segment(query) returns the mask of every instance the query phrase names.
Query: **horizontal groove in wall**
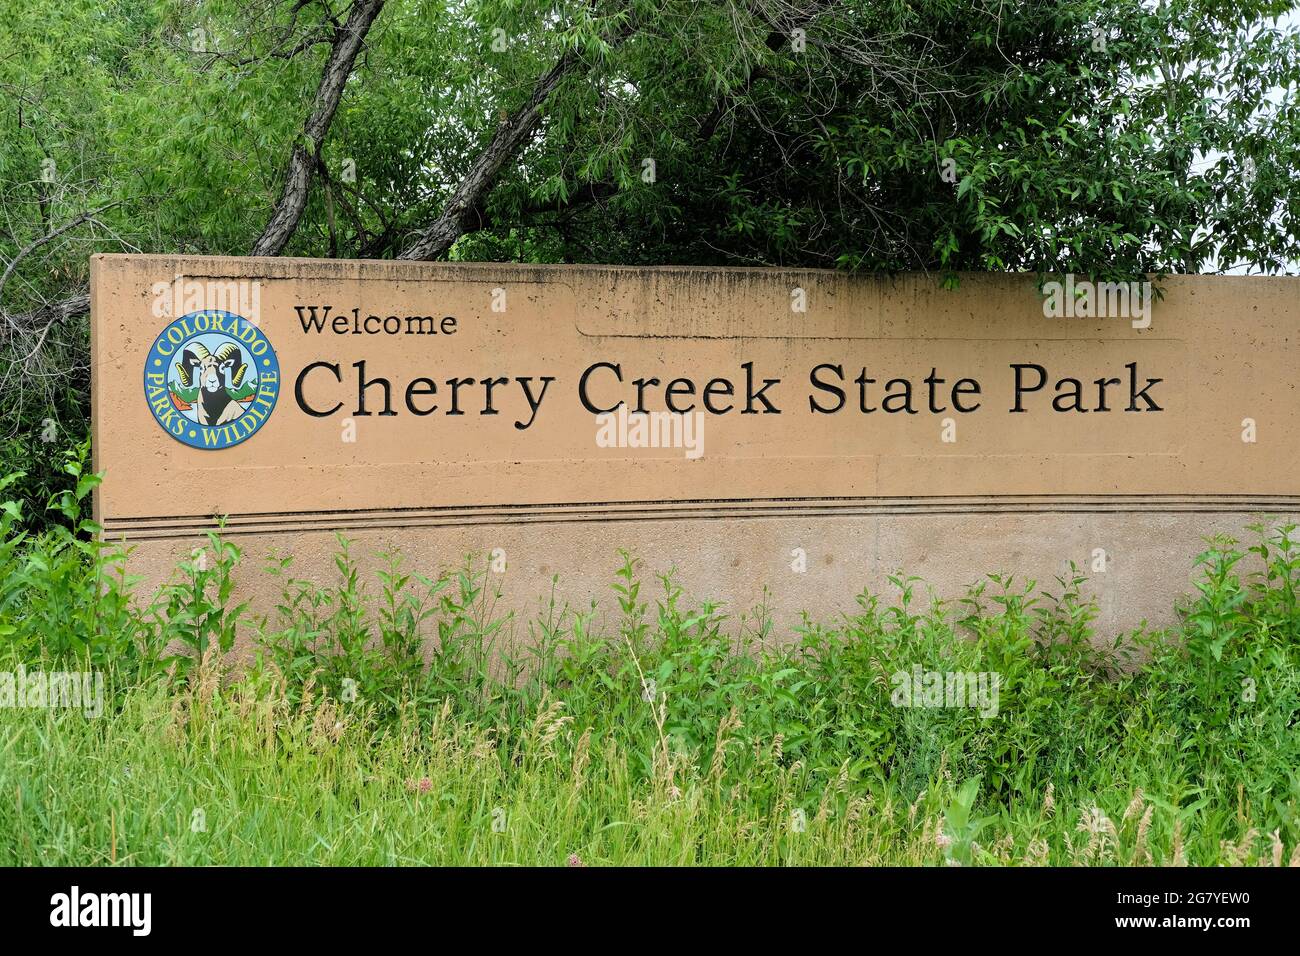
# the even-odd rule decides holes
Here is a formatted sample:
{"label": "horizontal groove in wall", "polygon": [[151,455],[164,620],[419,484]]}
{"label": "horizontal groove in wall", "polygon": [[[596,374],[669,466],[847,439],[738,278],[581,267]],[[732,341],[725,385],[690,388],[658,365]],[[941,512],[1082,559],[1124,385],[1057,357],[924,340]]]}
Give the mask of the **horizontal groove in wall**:
{"label": "horizontal groove in wall", "polygon": [[[291,533],[318,531],[423,528],[570,523],[811,517],[857,517],[962,514],[972,515],[1077,513],[1108,514],[1139,513],[1225,513],[1300,514],[1300,496],[1216,495],[1044,495],[1025,496],[766,499],[591,503],[378,509],[231,515],[225,517],[225,535]],[[218,528],[222,522],[215,516],[181,516],[169,518],[104,518],[104,536],[134,539],[187,538]]]}

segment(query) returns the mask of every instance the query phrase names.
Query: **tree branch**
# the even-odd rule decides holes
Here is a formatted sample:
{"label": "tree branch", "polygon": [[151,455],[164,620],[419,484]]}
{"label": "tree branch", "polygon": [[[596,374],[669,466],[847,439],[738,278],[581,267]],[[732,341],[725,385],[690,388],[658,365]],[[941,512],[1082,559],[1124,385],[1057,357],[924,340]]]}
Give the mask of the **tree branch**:
{"label": "tree branch", "polygon": [[30,312],[14,314],[4,313],[11,326],[47,326],[89,313],[90,297],[89,292],[82,292],[57,301],[40,306]]}
{"label": "tree branch", "polygon": [[320,149],[340,101],[342,93],[367,33],[384,4],[384,0],[356,0],[344,25],[336,32],[311,111],[300,139],[294,145],[286,168],[283,189],[272,215],[251,253],[254,257],[279,255],[295,231],[306,205],[314,169]]}
{"label": "tree branch", "polygon": [[24,259],[39,247],[48,243],[85,222],[93,220],[98,214],[119,204],[117,200],[87,212],[80,214],[56,229],[50,231],[29,243],[14,256],[0,276],[0,300],[8,282],[20,263]]}
{"label": "tree branch", "polygon": [[594,182],[580,185],[564,202],[535,202],[524,207],[521,211],[524,216],[532,217],[549,213],[560,213],[571,212],[591,204],[600,203],[617,195],[620,191],[618,184],[610,182]]}
{"label": "tree branch", "polygon": [[[447,202],[438,218],[419,232],[415,240],[398,258],[406,260],[429,260],[441,255],[461,236],[484,225],[481,211],[482,203],[496,183],[501,169],[534,134],[542,116],[542,109],[549,97],[566,77],[583,63],[578,51],[570,49],[565,52],[547,72],[540,77],[527,101],[500,125],[489,143],[479,155]],[[629,18],[610,41],[610,46],[618,46],[637,30]]]}

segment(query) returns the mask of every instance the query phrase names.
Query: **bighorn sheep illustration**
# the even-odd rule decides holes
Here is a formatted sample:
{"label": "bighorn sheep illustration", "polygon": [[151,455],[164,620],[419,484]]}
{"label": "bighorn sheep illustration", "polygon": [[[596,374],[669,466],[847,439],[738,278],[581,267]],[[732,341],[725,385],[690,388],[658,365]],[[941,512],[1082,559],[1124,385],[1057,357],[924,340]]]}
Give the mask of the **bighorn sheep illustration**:
{"label": "bighorn sheep illustration", "polygon": [[187,388],[196,381],[201,389],[194,405],[198,423],[204,425],[221,425],[236,419],[245,410],[241,404],[231,398],[229,391],[239,387],[247,371],[247,364],[241,364],[234,370],[235,360],[240,357],[240,348],[230,341],[222,345],[212,354],[201,343],[195,342],[186,349],[176,367],[178,379]]}

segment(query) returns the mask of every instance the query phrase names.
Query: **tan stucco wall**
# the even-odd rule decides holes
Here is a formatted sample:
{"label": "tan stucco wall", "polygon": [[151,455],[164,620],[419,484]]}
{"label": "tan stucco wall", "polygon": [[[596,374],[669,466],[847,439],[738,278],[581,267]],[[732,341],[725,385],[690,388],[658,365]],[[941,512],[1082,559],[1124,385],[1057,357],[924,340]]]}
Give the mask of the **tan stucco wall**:
{"label": "tan stucco wall", "polygon": [[[1241,530],[1262,515],[1300,513],[1298,397],[1300,282],[1292,279],[1169,278],[1147,329],[1123,319],[1049,319],[1032,277],[967,275],[955,292],[922,275],[877,280],[810,271],[655,269],[104,256],[95,259],[92,305],[96,466],[108,472],[96,506],[107,533],[138,545],[131,564],[147,594],[220,514],[248,556],[241,582],[257,607],[270,607],[270,580],[254,571],[271,548],[296,554],[298,572],[329,579],[335,528],[355,538],[360,556],[400,545],[413,569],[431,572],[470,552],[506,551],[503,606],[530,612],[560,575],[560,597],[582,608],[595,596],[608,606],[618,547],[642,555],[653,569],[675,566],[688,595],[747,611],[764,593],[778,623],[850,610],[863,587],[887,592],[886,575],[900,568],[928,579],[946,597],[990,571],[1010,571],[1048,582],[1072,560],[1085,569],[1103,548],[1110,567],[1094,578],[1103,631],[1168,621],[1205,533]],[[174,316],[156,316],[154,287],[177,276],[259,281],[261,328],[279,356],[282,385],[275,412],[248,442],[218,451],[189,448],[165,433],[152,417],[140,383],[152,341]],[[595,419],[576,398],[580,372],[598,360],[621,363],[625,382],[640,376],[730,377],[744,393],[744,363],[781,384],[768,391],[782,414],[707,416],[702,457],[688,460],[679,449],[598,448]],[[357,361],[392,381],[395,406],[411,378],[546,376],[556,377],[529,428],[530,408],[513,382],[498,391],[496,416],[477,416],[482,390],[464,391],[464,416],[438,414],[355,417],[356,442],[341,440],[355,397]],[[293,306],[309,302],[380,315],[454,315],[457,333],[433,336],[304,334]],[[1106,412],[1052,412],[1050,383],[1013,415],[1010,363],[1033,363],[1082,380],[1095,406],[1095,378],[1117,377]],[[853,376],[868,367],[878,407],[885,379],[903,375],[917,384],[916,415],[857,412]],[[961,376],[980,380],[980,410],[931,414],[921,382],[933,367],[949,387]],[[808,371],[824,361],[844,366],[848,407],[831,416],[810,412]],[[343,385],[317,369],[305,386],[305,399],[319,408],[346,402],[335,416],[314,418],[296,408],[293,384],[303,367],[322,359],[340,365]],[[1145,382],[1163,410],[1129,412],[1128,362]],[[790,570],[795,547],[808,553],[807,573]],[[790,311],[795,288],[806,290],[807,312]],[[956,422],[956,442],[942,441],[944,417]],[[1243,419],[1255,422],[1257,441],[1242,442]],[[599,400],[615,393],[606,376],[593,391]],[[492,311],[494,290],[505,290],[506,311]]]}

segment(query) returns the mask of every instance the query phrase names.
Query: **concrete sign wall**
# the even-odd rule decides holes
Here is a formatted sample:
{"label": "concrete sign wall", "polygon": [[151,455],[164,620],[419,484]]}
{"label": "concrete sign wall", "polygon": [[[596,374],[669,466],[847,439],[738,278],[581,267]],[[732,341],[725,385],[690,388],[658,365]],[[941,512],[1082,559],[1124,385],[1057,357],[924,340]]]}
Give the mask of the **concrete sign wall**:
{"label": "concrete sign wall", "polygon": [[561,595],[580,605],[607,594],[619,547],[679,571],[691,597],[723,599],[739,614],[769,592],[779,615],[836,613],[898,568],[924,577],[949,597],[990,570],[1053,577],[1072,560],[1091,574],[1106,628],[1167,621],[1204,534],[1300,510],[1299,280],[1282,278],[1171,277],[1159,302],[1140,285],[1110,287],[1069,280],[1041,291],[1029,276],[965,276],[955,292],[922,275],[877,280],[816,271],[426,264],[305,260],[97,256],[92,266],[93,397],[96,467],[108,472],[96,504],[106,535],[139,544],[132,568],[154,587],[220,516],[249,556],[241,581],[259,604],[274,596],[255,570],[271,548],[296,554],[298,573],[328,578],[335,529],[357,539],[362,554],[397,546],[425,573],[498,548],[506,556],[501,585],[508,605],[529,610],[559,573]]}

